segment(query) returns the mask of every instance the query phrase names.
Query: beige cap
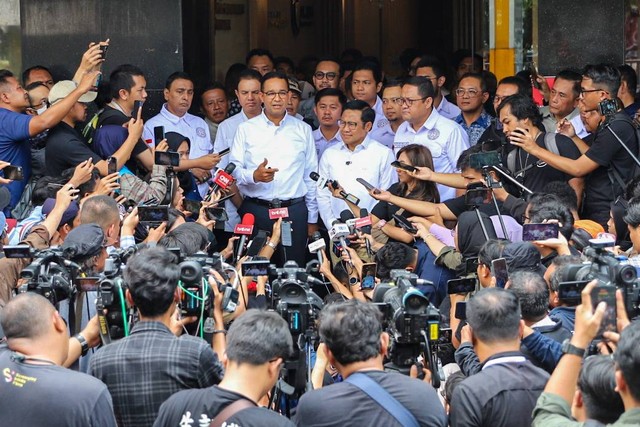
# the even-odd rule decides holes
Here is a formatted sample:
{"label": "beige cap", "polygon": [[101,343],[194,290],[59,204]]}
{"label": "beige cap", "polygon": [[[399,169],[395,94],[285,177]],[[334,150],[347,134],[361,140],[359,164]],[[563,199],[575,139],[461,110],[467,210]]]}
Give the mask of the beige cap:
{"label": "beige cap", "polygon": [[[50,90],[48,98],[51,105],[52,105],[68,96],[72,92],[77,88],[77,84],[73,81],[69,80],[63,80],[55,84]],[[89,91],[81,96],[77,102],[87,103],[95,100],[97,96],[97,92]]]}

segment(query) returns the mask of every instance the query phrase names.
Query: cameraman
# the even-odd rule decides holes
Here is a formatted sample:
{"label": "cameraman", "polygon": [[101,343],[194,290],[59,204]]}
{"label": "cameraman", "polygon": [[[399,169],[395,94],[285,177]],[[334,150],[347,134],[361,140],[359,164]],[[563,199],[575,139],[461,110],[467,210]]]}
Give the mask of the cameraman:
{"label": "cameraman", "polygon": [[[257,404],[274,386],[279,377],[280,369],[284,360],[291,354],[293,342],[286,322],[277,313],[255,310],[249,310],[237,319],[229,329],[226,352],[223,358],[226,367],[225,376],[219,385],[200,390],[183,390],[171,396],[161,407],[153,427],[181,425],[184,420],[191,420],[205,426],[225,412],[224,418],[218,424],[250,426],[294,426],[288,419],[264,408],[259,408]],[[229,413],[231,407],[235,408]]]}
{"label": "cameraman", "polygon": [[[127,304],[137,307],[139,322],[135,324],[129,336],[103,347],[95,353],[90,362],[89,373],[103,381],[109,389],[113,397],[115,414],[120,426],[152,425],[161,404],[170,396],[180,390],[191,388],[204,388],[218,383],[222,377],[223,368],[212,348],[203,340],[190,336],[177,337],[171,332],[172,317],[181,296],[178,286],[180,271],[173,254],[161,247],[142,250],[130,258],[124,273]],[[224,330],[215,330],[214,335],[214,347],[221,355],[224,350]],[[217,329],[223,325],[219,294],[214,303],[214,319]],[[214,279],[210,277],[209,282],[212,288],[217,286]]]}
{"label": "cameraman", "polygon": [[[330,304],[321,311],[319,322],[319,334],[326,347],[327,356],[331,365],[335,366],[345,381],[305,393],[299,401],[295,421],[298,426],[364,426],[377,425],[392,426],[401,424],[396,415],[392,415],[388,408],[391,400],[395,400],[419,425],[438,426],[446,426],[446,416],[434,389],[424,382],[395,373],[391,373],[383,371],[383,360],[386,355],[389,344],[389,335],[382,330],[380,311],[376,306],[355,300],[350,300],[343,303]],[[378,390],[385,395],[384,402],[372,399],[369,394]],[[365,379],[364,389],[354,383],[357,377]]]}

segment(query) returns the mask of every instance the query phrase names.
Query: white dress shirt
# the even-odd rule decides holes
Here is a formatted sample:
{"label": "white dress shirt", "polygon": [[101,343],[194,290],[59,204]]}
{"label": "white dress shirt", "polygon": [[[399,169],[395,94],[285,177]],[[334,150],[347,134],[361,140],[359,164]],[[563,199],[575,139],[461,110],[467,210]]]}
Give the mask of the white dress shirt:
{"label": "white dress shirt", "polygon": [[[248,120],[248,118],[242,109],[238,114],[228,118],[219,124],[214,145],[214,152],[218,153],[227,148],[231,148],[238,126],[242,123]],[[234,232],[236,224],[240,223],[241,219],[236,207],[231,200],[224,201],[226,211],[229,219],[225,223],[224,230],[228,232]],[[230,162],[230,153],[221,158],[218,167],[224,169]]]}
{"label": "white dress shirt", "polygon": [[[234,175],[244,196],[268,200],[276,198],[284,201],[304,196],[309,213],[308,223],[316,223],[318,215],[315,183],[308,175],[317,170],[317,155],[311,127],[306,123],[286,114],[278,126],[271,122],[264,113],[239,125],[231,148],[230,161],[236,164]],[[264,160],[268,160],[267,167],[277,168],[273,182],[254,182],[253,173]]]}
{"label": "white dress shirt", "polygon": [[[410,144],[418,144],[426,146],[431,152],[434,164],[434,171],[442,173],[452,173],[459,172],[456,167],[457,161],[461,153],[469,147],[468,135],[461,126],[453,121],[442,116],[434,109],[426,121],[417,132],[413,129],[409,122],[402,123],[398,129],[394,141],[394,149],[396,153],[403,147]],[[444,185],[437,184],[441,202],[448,200],[455,197],[455,189]]]}
{"label": "white dress shirt", "polygon": [[[356,181],[357,178],[362,178],[377,188],[387,190],[398,178],[395,170],[391,165],[395,158],[391,150],[373,139],[368,135],[361,144],[356,147],[354,151],[349,150],[344,143],[330,147],[324,153],[319,164],[319,173],[321,177],[336,180],[344,188],[345,192],[352,194],[360,199],[359,207],[368,209],[369,213],[378,201],[371,197],[365,187]],[[329,228],[335,219],[339,217],[342,211],[349,208],[344,200],[333,197],[330,191],[326,187],[317,191],[318,208],[324,224]]]}
{"label": "white dress shirt", "polygon": [[436,109],[438,113],[446,118],[453,120],[459,115],[461,114],[460,108],[456,105],[448,101],[444,94],[443,95],[442,100],[440,104]]}
{"label": "white dress shirt", "polygon": [[393,131],[389,122],[387,120],[387,125],[377,131],[374,139],[379,142],[383,145],[393,150],[393,144],[395,136],[395,132]]}
{"label": "white dress shirt", "polygon": [[317,156],[320,160],[326,149],[332,146],[342,142],[342,139],[339,128],[331,139],[327,140],[322,132],[320,128],[313,131],[313,135],[315,143]]}
{"label": "white dress shirt", "polygon": [[[189,159],[195,159],[213,153],[213,147],[208,126],[205,121],[201,118],[188,113],[181,117],[176,116],[167,110],[165,102],[160,113],[150,119],[145,123],[143,137],[145,141],[153,141],[149,145],[153,148],[158,141],[154,140],[153,128],[157,126],[164,126],[165,133],[170,132],[176,132],[186,137],[190,140],[190,150]],[[203,183],[198,185],[199,192],[202,197],[206,196],[209,187],[207,183]],[[211,170],[212,175],[215,170]]]}

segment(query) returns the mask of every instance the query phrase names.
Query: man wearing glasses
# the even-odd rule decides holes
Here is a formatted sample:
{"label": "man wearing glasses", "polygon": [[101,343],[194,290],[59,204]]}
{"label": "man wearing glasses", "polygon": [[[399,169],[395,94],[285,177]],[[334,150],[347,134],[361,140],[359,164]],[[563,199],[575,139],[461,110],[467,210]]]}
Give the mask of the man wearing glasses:
{"label": "man wearing glasses", "polygon": [[[412,77],[406,81],[402,87],[402,116],[405,121],[398,129],[394,141],[394,149],[396,153],[404,146],[415,143],[426,146],[431,152],[433,159],[435,172],[446,173],[460,172],[455,167],[461,153],[469,147],[469,139],[465,131],[455,122],[440,115],[434,107],[435,90],[431,81],[425,77]],[[445,201],[455,197],[455,189],[438,183],[438,189],[441,201]]]}
{"label": "man wearing glasses", "polygon": [[[313,83],[317,93],[323,89],[330,88],[336,89],[338,87],[340,79],[340,65],[335,59],[327,57],[320,59],[316,66],[313,76]],[[298,111],[304,118],[312,120],[317,129],[320,125],[320,122],[314,110],[315,103],[315,99],[312,97],[301,102]]]}
{"label": "man wearing glasses", "polygon": [[[318,209],[316,199],[316,185],[309,175],[317,170],[317,160],[316,149],[311,127],[307,124],[287,114],[286,107],[290,97],[289,84],[286,75],[279,72],[269,72],[262,77],[260,97],[264,107],[263,113],[239,125],[231,148],[230,161],[236,165],[234,173],[239,188],[245,198],[238,211],[242,215],[249,213],[254,215],[256,229],[271,230],[273,222],[269,214],[270,209],[280,207],[289,209],[286,221],[291,221],[292,235],[292,245],[283,250],[276,250],[274,260],[281,265],[284,258],[295,261],[300,265],[304,265],[306,237],[317,230]],[[279,203],[273,201],[278,198]]]}
{"label": "man wearing glasses", "polygon": [[619,108],[613,106],[614,114],[602,114],[608,105],[615,101],[620,82],[620,74],[616,67],[609,64],[586,65],[582,75],[581,90],[579,105],[581,112],[597,111],[600,117],[600,127],[592,133],[590,145],[575,136],[575,128],[566,120],[560,124],[560,131],[572,139],[582,154],[578,159],[572,160],[555,154],[539,146],[529,138],[512,137],[510,142],[558,170],[575,177],[585,177],[585,197],[581,214],[581,218],[594,220],[604,226],[608,222],[610,203],[623,193],[626,181],[633,177],[635,163],[622,145],[623,144],[633,153],[638,153],[638,143],[631,119]]}
{"label": "man wearing glasses", "polygon": [[481,74],[475,73],[466,73],[461,79],[455,92],[457,103],[462,113],[455,118],[455,122],[462,126],[469,136],[470,145],[475,145],[484,132],[491,125],[491,118],[485,111],[483,106],[489,97],[484,79]]}

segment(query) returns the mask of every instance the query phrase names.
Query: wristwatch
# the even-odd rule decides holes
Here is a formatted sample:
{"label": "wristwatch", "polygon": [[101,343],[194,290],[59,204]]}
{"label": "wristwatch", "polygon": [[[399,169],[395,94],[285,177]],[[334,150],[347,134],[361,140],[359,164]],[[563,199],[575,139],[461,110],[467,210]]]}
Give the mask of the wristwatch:
{"label": "wristwatch", "polygon": [[579,348],[571,344],[569,339],[565,339],[562,344],[561,346],[561,350],[563,354],[568,354],[575,355],[583,358],[586,350],[587,349]]}
{"label": "wristwatch", "polygon": [[270,240],[267,240],[266,245],[267,246],[268,246],[274,250],[275,251],[277,247],[277,245]]}
{"label": "wristwatch", "polygon": [[380,219],[376,225],[376,228],[381,229],[386,225],[387,221],[382,219],[381,220]]}
{"label": "wristwatch", "polygon": [[84,356],[86,355],[89,349],[89,346],[87,340],[79,333],[74,336],[79,342],[81,346],[81,355]]}

